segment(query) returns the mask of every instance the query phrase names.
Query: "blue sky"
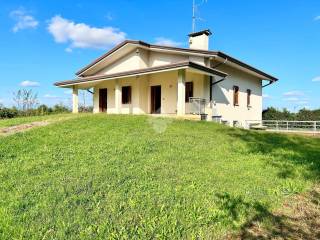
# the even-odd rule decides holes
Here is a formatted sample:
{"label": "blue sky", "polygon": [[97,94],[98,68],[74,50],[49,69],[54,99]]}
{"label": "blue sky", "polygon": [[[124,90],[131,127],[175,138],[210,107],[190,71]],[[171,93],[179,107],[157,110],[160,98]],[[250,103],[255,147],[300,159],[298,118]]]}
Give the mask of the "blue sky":
{"label": "blue sky", "polygon": [[[39,0],[1,0],[0,5],[0,69],[2,74],[0,80],[0,102],[6,105],[12,105],[12,93],[23,87],[31,88],[38,93],[41,102],[51,105],[58,102],[70,103],[68,91],[53,87],[54,82],[73,78],[76,71],[124,39],[133,39],[142,40],[152,43],[162,43],[187,47],[187,35],[191,30],[192,0],[161,1],[129,0],[112,1],[108,0],[87,1]],[[264,107],[273,106],[280,108],[286,107],[293,111],[303,107],[320,108],[320,0],[270,0],[266,1],[250,0],[231,0],[225,1],[209,0],[198,8],[198,14],[203,20],[197,22],[197,30],[209,28],[214,32],[209,45],[212,50],[220,50],[261,69],[279,78],[279,82],[264,89]]]}

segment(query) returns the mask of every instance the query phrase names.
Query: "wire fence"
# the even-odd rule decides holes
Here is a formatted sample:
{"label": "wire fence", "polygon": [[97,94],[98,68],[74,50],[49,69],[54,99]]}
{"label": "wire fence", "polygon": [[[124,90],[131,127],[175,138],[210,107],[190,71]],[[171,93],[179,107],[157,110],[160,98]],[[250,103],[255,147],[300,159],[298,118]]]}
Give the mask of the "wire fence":
{"label": "wire fence", "polygon": [[273,120],[250,120],[245,122],[247,122],[247,128],[251,128],[250,129],[262,127],[268,130],[279,131],[292,131],[307,132],[320,133],[320,121],[293,121]]}

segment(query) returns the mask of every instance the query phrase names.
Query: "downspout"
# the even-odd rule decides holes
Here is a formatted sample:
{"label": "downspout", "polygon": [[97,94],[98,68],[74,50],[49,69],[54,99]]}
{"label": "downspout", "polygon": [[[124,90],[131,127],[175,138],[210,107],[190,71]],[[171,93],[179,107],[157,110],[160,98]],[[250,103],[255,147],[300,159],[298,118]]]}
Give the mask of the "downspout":
{"label": "downspout", "polygon": [[88,89],[86,89],[87,91],[88,92],[92,94],[93,96],[94,93]]}
{"label": "downspout", "polygon": [[[213,97],[212,90],[212,86],[213,86],[225,80],[227,78],[225,77],[217,81],[213,82],[213,78],[214,77],[210,76],[210,100],[211,102]],[[221,62],[212,67],[212,69],[215,69],[227,63],[229,61],[227,60],[229,59],[225,58],[224,62]],[[213,58],[215,58],[214,56]]]}

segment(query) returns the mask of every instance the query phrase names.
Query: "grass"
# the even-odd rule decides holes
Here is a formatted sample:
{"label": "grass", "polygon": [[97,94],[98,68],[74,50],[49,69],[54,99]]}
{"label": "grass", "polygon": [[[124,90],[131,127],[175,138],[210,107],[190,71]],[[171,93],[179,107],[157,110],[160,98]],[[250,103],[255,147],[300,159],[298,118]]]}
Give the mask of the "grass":
{"label": "grass", "polygon": [[149,118],[145,116],[117,116],[95,115],[71,119],[7,137],[0,137],[0,239],[147,239],[154,238],[167,239],[196,238],[205,239],[220,238],[231,232],[235,232],[252,220],[278,207],[288,196],[306,191],[318,180],[320,172],[320,139],[308,138],[268,133],[250,132],[238,129],[233,129],[212,123]]}
{"label": "grass", "polygon": [[38,116],[21,117],[9,119],[0,119],[0,128],[8,127],[16,125],[29,123],[37,121],[54,120],[60,118],[68,117],[72,115],[68,113],[64,113],[66,114],[57,114]]}

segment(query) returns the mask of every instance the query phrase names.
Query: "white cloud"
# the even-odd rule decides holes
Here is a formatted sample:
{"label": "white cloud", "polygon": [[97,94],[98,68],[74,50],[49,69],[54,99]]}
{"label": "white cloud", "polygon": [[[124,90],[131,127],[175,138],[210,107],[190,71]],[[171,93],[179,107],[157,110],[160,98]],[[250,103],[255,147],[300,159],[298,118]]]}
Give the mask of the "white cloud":
{"label": "white cloud", "polygon": [[283,96],[288,97],[299,97],[304,96],[304,93],[301,91],[291,91],[283,93]]}
{"label": "white cloud", "polygon": [[314,19],[314,21],[319,21],[320,19],[320,14],[318,17],[317,15]]}
{"label": "white cloud", "polygon": [[59,96],[48,94],[46,94],[45,93],[44,98],[52,99],[56,99],[61,98]]}
{"label": "white cloud", "polygon": [[296,102],[300,100],[299,98],[295,97],[288,97],[290,98],[285,98],[282,100],[289,102]]}
{"label": "white cloud", "polygon": [[155,44],[158,45],[170,46],[174,47],[181,46],[182,44],[181,42],[177,42],[173,40],[166,38],[162,37],[158,37],[156,38],[155,39]]}
{"label": "white cloud", "polygon": [[64,50],[68,53],[71,53],[73,51],[72,48],[68,47]]}
{"label": "white cloud", "polygon": [[112,27],[96,28],[83,23],[76,23],[60,16],[54,16],[50,21],[48,27],[48,31],[52,34],[54,38],[57,43],[70,43],[69,48],[87,48],[102,49],[106,49],[125,40],[126,33],[122,32],[118,29]]}
{"label": "white cloud", "polygon": [[31,81],[22,81],[20,84],[20,86],[25,87],[36,87],[40,86],[40,83],[39,82]]}
{"label": "white cloud", "polygon": [[10,17],[16,21],[16,23],[13,28],[12,30],[13,32],[17,32],[20,30],[31,28],[34,29],[39,25],[39,22],[32,16],[27,14],[25,10],[21,9],[18,9],[10,12]]}
{"label": "white cloud", "polygon": [[320,76],[316,77],[311,80],[314,82],[320,82]]}
{"label": "white cloud", "polygon": [[268,94],[263,94],[262,98],[263,97],[265,99],[273,99],[271,98],[273,97]]}

